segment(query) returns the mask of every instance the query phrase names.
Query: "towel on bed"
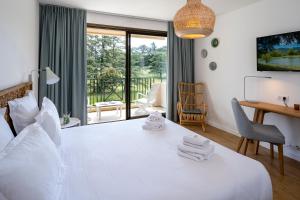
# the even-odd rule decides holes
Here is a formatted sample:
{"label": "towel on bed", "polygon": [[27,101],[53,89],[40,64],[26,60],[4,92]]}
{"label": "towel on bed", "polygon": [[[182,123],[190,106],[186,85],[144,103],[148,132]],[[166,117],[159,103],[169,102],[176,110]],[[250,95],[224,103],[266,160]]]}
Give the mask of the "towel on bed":
{"label": "towel on bed", "polygon": [[148,130],[159,131],[164,129],[165,127],[165,118],[162,117],[162,114],[156,111],[156,112],[151,113],[147,118],[146,117],[145,123],[142,127],[144,130]]}
{"label": "towel on bed", "polygon": [[195,145],[187,142],[183,142],[184,145],[198,149],[202,149],[206,148],[211,144],[207,143],[204,145]]}
{"label": "towel on bed", "polygon": [[208,160],[214,153],[214,145],[210,144],[210,141],[199,136],[199,135],[194,134],[192,135],[184,136],[183,139],[183,143],[178,145],[177,148],[178,152],[177,150],[178,155],[196,161]]}
{"label": "towel on bed", "polygon": [[162,114],[156,111],[152,113],[147,117],[147,121],[153,122],[164,123],[165,123],[165,119],[166,118],[162,117]]}
{"label": "towel on bed", "polygon": [[196,161],[201,161],[205,159],[204,156],[200,155],[201,154],[196,155],[192,155],[182,151],[178,149],[177,152],[178,155],[182,157],[190,159]]}
{"label": "towel on bed", "polygon": [[185,145],[180,144],[179,146],[178,144],[178,149],[182,151],[193,155],[195,154],[199,154],[205,156],[206,156],[214,152],[214,147],[213,145],[209,145],[206,147],[201,149],[197,148],[195,148]]}
{"label": "towel on bed", "polygon": [[156,131],[163,130],[165,126],[165,124],[163,123],[152,123],[146,122],[144,126],[143,124],[142,128],[145,130],[151,130]]}
{"label": "towel on bed", "polygon": [[194,134],[193,135],[185,136],[183,137],[183,141],[187,143],[189,143],[195,145],[203,146],[209,144],[209,140],[208,139],[204,139],[199,136],[200,135]]}

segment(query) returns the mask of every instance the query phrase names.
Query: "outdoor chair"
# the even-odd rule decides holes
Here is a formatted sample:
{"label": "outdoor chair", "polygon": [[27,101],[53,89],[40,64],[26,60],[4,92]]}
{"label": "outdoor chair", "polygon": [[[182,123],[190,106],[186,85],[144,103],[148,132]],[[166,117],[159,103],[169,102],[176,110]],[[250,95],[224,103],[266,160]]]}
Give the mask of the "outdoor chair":
{"label": "outdoor chair", "polygon": [[157,100],[158,92],[160,92],[160,84],[153,84],[151,87],[150,91],[146,94],[138,93],[137,94],[139,98],[135,102],[138,106],[139,108],[135,111],[137,114],[141,114],[141,113],[145,114],[149,114],[149,111],[148,113],[147,108],[152,106]]}

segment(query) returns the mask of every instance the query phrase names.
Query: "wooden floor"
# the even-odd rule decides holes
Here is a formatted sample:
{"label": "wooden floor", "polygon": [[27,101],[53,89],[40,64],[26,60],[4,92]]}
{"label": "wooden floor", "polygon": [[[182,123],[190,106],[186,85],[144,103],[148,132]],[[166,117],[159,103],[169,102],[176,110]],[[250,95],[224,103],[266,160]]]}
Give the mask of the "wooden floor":
{"label": "wooden floor", "polygon": [[[254,144],[249,144],[247,154],[250,157],[261,162],[265,166],[269,173],[271,177],[273,190],[273,200],[300,200],[300,162],[294,160],[286,157],[284,158],[285,170],[285,175],[281,176],[279,172],[279,166],[276,153],[274,161],[271,159],[269,150],[261,146],[260,146],[258,155],[255,155]],[[208,126],[206,132],[202,134],[201,128],[196,126],[185,126],[185,127],[206,137],[218,143],[231,149],[236,151],[237,145],[240,137],[238,137],[216,128]],[[244,150],[244,144],[241,149]]]}

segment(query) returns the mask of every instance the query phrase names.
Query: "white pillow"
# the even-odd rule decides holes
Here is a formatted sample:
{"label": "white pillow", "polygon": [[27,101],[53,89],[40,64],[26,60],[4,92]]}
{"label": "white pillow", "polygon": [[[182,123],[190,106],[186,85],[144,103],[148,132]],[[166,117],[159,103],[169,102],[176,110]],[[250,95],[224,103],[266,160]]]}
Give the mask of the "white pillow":
{"label": "white pillow", "polygon": [[55,119],[56,120],[58,124],[60,124],[60,120],[59,115],[57,109],[55,105],[51,100],[46,97],[43,98],[42,106],[41,110],[45,110],[53,112]]}
{"label": "white pillow", "polygon": [[57,149],[43,129],[36,123],[27,127],[10,143],[7,146],[0,154],[0,196],[10,200],[35,200],[33,199],[42,200],[55,200],[59,199],[63,179],[64,171],[63,164]]}
{"label": "white pillow", "polygon": [[47,133],[52,140],[56,145],[56,146],[60,146],[61,140],[61,127],[60,122],[57,122],[57,116],[51,111],[44,108],[43,107],[39,114],[35,117],[36,120],[42,127]]}
{"label": "white pillow", "polygon": [[7,144],[14,138],[14,136],[9,126],[3,116],[1,114],[0,119],[0,152],[4,149]]}
{"label": "white pillow", "polygon": [[31,124],[35,122],[34,117],[38,114],[39,110],[37,102],[35,97],[32,91],[28,93],[28,96],[10,101],[8,102],[10,111],[10,116],[12,119],[15,130],[17,134],[21,132],[24,128]]}

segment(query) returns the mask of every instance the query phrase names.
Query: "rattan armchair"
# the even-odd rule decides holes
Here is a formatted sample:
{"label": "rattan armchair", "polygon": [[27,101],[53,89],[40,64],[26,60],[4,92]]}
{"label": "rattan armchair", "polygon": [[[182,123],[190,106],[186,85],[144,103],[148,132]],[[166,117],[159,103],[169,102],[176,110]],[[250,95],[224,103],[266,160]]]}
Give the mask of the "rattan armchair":
{"label": "rattan armchair", "polygon": [[202,83],[188,83],[180,82],[178,85],[179,97],[179,101],[177,104],[177,108],[180,124],[197,124],[201,125],[203,131],[205,132],[205,127],[207,112],[207,105],[205,101],[205,85]]}

